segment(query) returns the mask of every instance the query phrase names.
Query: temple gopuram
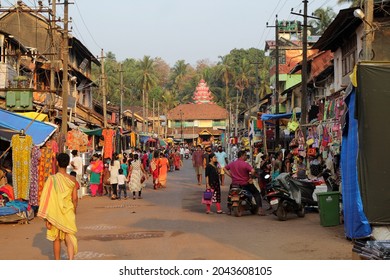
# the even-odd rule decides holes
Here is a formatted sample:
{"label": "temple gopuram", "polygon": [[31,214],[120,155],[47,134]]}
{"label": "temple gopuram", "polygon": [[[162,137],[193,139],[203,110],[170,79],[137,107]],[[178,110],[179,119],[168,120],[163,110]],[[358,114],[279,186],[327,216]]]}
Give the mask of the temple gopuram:
{"label": "temple gopuram", "polygon": [[192,103],[197,104],[214,104],[212,94],[208,87],[206,82],[202,79],[201,79],[197,86],[192,98],[195,101]]}

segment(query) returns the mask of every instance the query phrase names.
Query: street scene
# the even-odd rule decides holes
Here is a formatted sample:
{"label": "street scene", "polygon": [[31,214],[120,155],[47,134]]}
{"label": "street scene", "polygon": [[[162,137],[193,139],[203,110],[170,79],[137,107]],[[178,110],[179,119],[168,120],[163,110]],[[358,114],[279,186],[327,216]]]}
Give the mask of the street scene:
{"label": "street scene", "polygon": [[[168,173],[167,188],[154,190],[150,178],[143,192],[143,199],[112,200],[108,197],[95,197],[85,196],[78,201],[77,218],[79,251],[74,258],[78,260],[216,260],[222,259],[253,260],[347,260],[352,258],[352,243],[344,237],[342,225],[331,227],[324,227],[320,225],[319,213],[315,211],[309,213],[302,219],[291,213],[286,221],[279,221],[273,213],[266,216],[252,215],[249,211],[238,217],[225,214],[219,215],[212,209],[214,213],[207,215],[205,205],[200,204],[204,187],[197,184],[195,173],[190,160],[184,160],[184,166],[182,170]],[[52,243],[45,238],[46,230],[43,220],[36,217],[27,224],[0,224],[0,245],[2,249],[1,260],[53,260]],[[222,191],[222,209],[227,212],[226,206],[228,186],[223,186]],[[63,248],[62,255],[66,259],[66,253]]]}
{"label": "street scene", "polygon": [[116,12],[81,1],[7,1],[0,5],[0,260],[322,260],[390,260],[390,190],[388,184],[390,150],[384,147],[390,138],[386,114],[389,105],[390,69],[390,1],[313,0],[257,1],[246,0],[196,1],[165,0],[131,1],[111,0]]}

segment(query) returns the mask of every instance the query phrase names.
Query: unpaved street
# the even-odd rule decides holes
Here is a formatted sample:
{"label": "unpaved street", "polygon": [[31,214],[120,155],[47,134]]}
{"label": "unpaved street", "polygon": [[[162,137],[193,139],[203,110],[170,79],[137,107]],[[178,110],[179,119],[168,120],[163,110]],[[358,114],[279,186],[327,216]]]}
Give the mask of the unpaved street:
{"label": "unpaved street", "polygon": [[[324,227],[320,226],[319,213],[307,213],[303,219],[291,214],[287,221],[279,222],[274,215],[262,216],[245,215],[239,218],[225,214],[205,214],[205,207],[200,203],[203,187],[196,184],[194,172],[191,166],[191,160],[185,160],[183,169],[168,174],[168,189],[152,190],[150,178],[143,192],[143,199],[113,201],[105,197],[85,197],[79,201],[77,216],[79,251],[75,259],[102,260],[152,260],[156,259],[173,260],[260,259],[279,260],[331,260],[352,259],[352,243],[345,239],[342,225],[334,227]],[[44,223],[36,217],[28,224],[0,224],[0,259],[43,260],[53,259],[51,242],[46,241]],[[228,187],[224,186],[222,200],[226,201]],[[227,210],[225,201],[222,210]]]}

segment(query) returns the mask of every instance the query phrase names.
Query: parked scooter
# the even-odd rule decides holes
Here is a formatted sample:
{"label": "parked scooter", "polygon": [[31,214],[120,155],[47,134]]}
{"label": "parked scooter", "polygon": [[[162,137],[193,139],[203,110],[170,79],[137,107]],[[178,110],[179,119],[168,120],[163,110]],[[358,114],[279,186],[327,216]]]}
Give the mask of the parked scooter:
{"label": "parked scooter", "polygon": [[244,211],[249,211],[253,214],[257,214],[259,210],[259,205],[257,205],[256,201],[253,195],[249,191],[245,190],[239,185],[231,185],[228,195],[228,199],[227,204],[229,210],[229,214],[233,213],[236,217],[240,217]]}
{"label": "parked scooter", "polygon": [[[305,206],[307,202],[308,198],[308,193],[305,193],[303,198],[301,189],[298,184],[293,182],[293,179],[289,173],[282,173],[277,177],[276,177],[272,184],[268,189],[268,192],[266,196],[273,210],[279,220],[283,221],[287,220],[287,214],[290,212],[295,212],[298,217],[305,217]],[[310,195],[313,196],[314,188]],[[314,201],[312,197],[311,200]]]}

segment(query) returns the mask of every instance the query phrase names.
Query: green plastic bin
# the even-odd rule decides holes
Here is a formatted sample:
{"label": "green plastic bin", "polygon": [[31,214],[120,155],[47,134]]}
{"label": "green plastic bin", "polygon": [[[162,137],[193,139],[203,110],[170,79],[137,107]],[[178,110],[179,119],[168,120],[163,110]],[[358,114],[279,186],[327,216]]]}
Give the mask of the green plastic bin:
{"label": "green plastic bin", "polygon": [[319,207],[320,220],[320,224],[325,227],[332,226],[336,226],[340,224],[340,207],[339,203],[340,197],[340,193],[338,192],[323,192],[321,193],[317,193],[317,199]]}

